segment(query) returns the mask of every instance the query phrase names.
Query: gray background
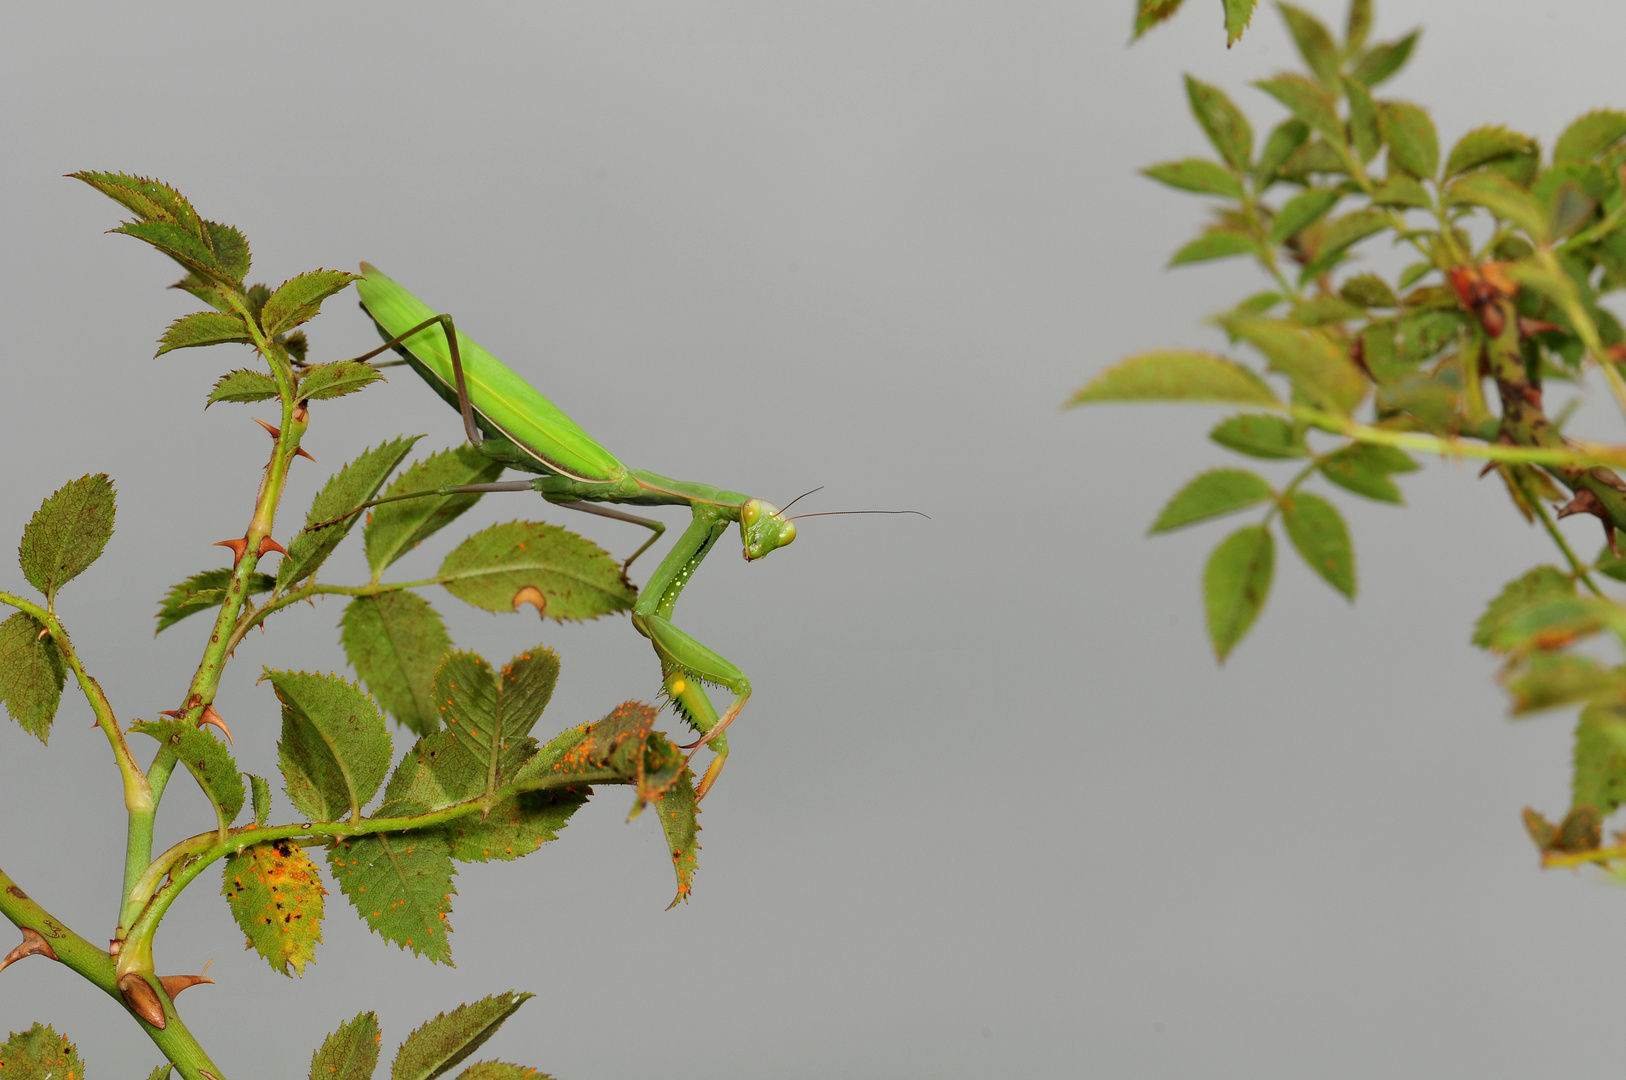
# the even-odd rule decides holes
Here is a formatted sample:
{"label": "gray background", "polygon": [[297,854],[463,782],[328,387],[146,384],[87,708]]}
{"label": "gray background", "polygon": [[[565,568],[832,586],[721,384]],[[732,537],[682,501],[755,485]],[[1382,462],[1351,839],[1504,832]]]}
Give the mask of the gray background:
{"label": "gray background", "polygon": [[[148,358],[164,324],[193,307],[168,260],[109,229],[120,208],[60,174],[88,167],[158,175],[252,240],[257,281],[370,259],[446,311],[631,464],[783,500],[823,483],[808,509],[919,508],[933,516],[812,519],[795,547],[751,567],[726,552],[707,563],[678,619],[751,673],[757,693],[734,733],[734,760],[703,815],[705,849],[693,904],[664,913],[673,883],[652,819],[625,826],[625,792],[604,794],[551,846],[517,864],[462,867],[453,914],[455,970],[413,958],[369,935],[335,888],[317,961],[298,982],[244,952],[211,873],[176,906],[158,940],[162,971],[210,970],[222,985],[186,995],[185,1015],[230,1076],[300,1076],[322,1035],[363,1007],[380,1011],[386,1051],[434,1011],[510,986],[538,994],[483,1052],[571,1077],[1572,1075],[1613,1066],[1626,894],[1591,877],[1539,872],[1517,811],[1565,805],[1569,723],[1559,716],[1509,725],[1490,661],[1467,646],[1470,621],[1504,580],[1552,556],[1472,467],[1436,465],[1406,480],[1407,511],[1338,496],[1355,533],[1364,593],[1351,609],[1284,550],[1266,616],[1223,671],[1204,642],[1196,581],[1223,524],[1147,541],[1143,530],[1172,489],[1224,455],[1204,440],[1211,412],[1121,408],[1062,414],[1062,399],[1101,366],[1137,348],[1220,343],[1200,319],[1261,285],[1237,263],[1165,273],[1163,263],[1203,217],[1202,200],[1159,189],[1135,168],[1207,149],[1183,102],[1181,70],[1232,88],[1262,133],[1280,112],[1247,83],[1293,61],[1274,11],[1227,52],[1211,0],[1128,49],[1129,2],[935,3],[8,5],[0,16],[0,296],[6,327],[0,538],[15,537],[41,499],[65,480],[105,469],[120,485],[119,527],[106,557],[61,602],[78,647],[127,721],[176,704],[197,659],[204,621],[150,635],[164,588],[223,557],[208,542],[241,534],[268,443],[242,406],[200,407],[212,379],[248,358],[230,347]],[[1612,1],[1438,0],[1382,7],[1379,36],[1428,25],[1417,59],[1384,93],[1429,104],[1446,143],[1493,119],[1550,140],[1579,111],[1626,101],[1617,70],[1622,13]],[[46,750],[14,728],[0,735],[1,866],[87,938],[111,931],[124,823],[105,742],[70,694]],[[543,639],[562,653],[566,674],[544,724],[555,731],[657,690],[656,662],[623,617],[567,627],[475,612],[437,594],[458,642],[500,660]],[[381,437],[426,431],[425,449],[458,441],[456,417],[407,375],[318,410],[283,511],[285,537],[329,472]],[[47,1019],[77,1039],[95,1077],[145,1075],[159,1057],[122,1012],[63,968],[34,960],[0,977],[0,1031]],[[244,769],[272,772],[278,717],[261,665],[344,671],[334,602],[285,616],[241,648],[220,695]],[[359,353],[372,333],[346,296],[309,329],[321,360]],[[202,798],[182,779],[163,807],[161,843],[207,827]],[[565,522],[626,553],[641,534],[567,514]],[[543,512],[515,495],[477,508],[469,526]],[[348,551],[329,579],[360,580],[359,551]],[[1601,394],[1589,431],[1619,437]],[[400,568],[427,573],[452,535]]]}

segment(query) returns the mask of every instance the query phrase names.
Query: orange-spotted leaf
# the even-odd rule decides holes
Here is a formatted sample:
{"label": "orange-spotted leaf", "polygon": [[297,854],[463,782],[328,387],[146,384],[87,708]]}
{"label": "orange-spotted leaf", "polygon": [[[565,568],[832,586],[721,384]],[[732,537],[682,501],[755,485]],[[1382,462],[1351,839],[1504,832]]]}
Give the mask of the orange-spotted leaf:
{"label": "orange-spotted leaf", "polygon": [[246,936],[246,948],[257,950],[274,969],[286,975],[303,974],[305,964],[314,959],[315,945],[322,941],[321,928],[326,893],[316,866],[303,849],[284,840],[253,846],[227,858],[224,864],[222,893],[227,899],[234,918]]}
{"label": "orange-spotted leaf", "polygon": [[[370,928],[389,941],[438,963],[451,964],[449,913],[454,870],[447,839],[436,829],[368,835],[339,840],[328,852],[329,869],[347,897]],[[403,801],[386,802],[374,816],[379,818],[408,816],[425,812],[423,807]]]}
{"label": "orange-spotted leaf", "polygon": [[450,1013],[442,1013],[413,1031],[399,1048],[391,1069],[391,1080],[431,1080],[446,1073],[477,1050],[533,994],[509,991],[460,1006]]}

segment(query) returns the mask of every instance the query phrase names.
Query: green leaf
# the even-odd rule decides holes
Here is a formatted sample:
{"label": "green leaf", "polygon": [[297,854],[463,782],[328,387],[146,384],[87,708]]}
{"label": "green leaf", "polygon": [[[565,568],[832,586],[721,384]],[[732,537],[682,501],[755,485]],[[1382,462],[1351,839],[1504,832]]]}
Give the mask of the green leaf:
{"label": "green leaf", "polygon": [[1310,187],[1289,200],[1276,215],[1270,234],[1271,241],[1277,244],[1284,243],[1321,218],[1338,202],[1343,195],[1338,189]]}
{"label": "green leaf", "polygon": [[313,365],[305,369],[296,391],[300,400],[321,400],[335,398],[357,392],[383,378],[380,372],[370,364],[349,360]]}
{"label": "green leaf", "polygon": [[1132,40],[1140,37],[1151,27],[1168,19],[1179,9],[1184,0],[1138,0]]}
{"label": "green leaf", "polygon": [[1606,669],[1588,657],[1572,652],[1547,653],[1537,652],[1530,655],[1527,666],[1506,680],[1506,686],[1512,699],[1514,715],[1523,715],[1580,701],[1590,700],[1602,694],[1618,694],[1623,684],[1622,673],[1617,669]]}
{"label": "green leaf", "polygon": [[533,994],[510,991],[487,997],[477,1002],[460,1006],[449,1014],[442,1013],[413,1031],[402,1044],[392,1065],[391,1080],[434,1080],[462,1062],[484,1043]]}
{"label": "green leaf", "polygon": [[1246,196],[1240,181],[1234,174],[1221,165],[1204,159],[1190,158],[1154,165],[1142,170],[1144,175],[1174,188],[1204,194],[1212,194],[1240,200]]}
{"label": "green leaf", "polygon": [[1274,566],[1274,542],[1267,526],[1247,526],[1233,533],[1218,545],[1208,560],[1204,575],[1204,592],[1208,630],[1217,657],[1222,663],[1251,627],[1268,597]]}
{"label": "green leaf", "polygon": [[1315,259],[1303,269],[1300,276],[1302,281],[1311,281],[1335,265],[1352,245],[1390,226],[1394,221],[1385,210],[1363,208],[1330,221],[1319,239]]}
{"label": "green leaf", "polygon": [[1192,112],[1221,158],[1237,170],[1244,170],[1248,168],[1252,150],[1253,134],[1251,126],[1245,116],[1219,87],[1203,83],[1187,75],[1185,83]]}
{"label": "green leaf", "polygon": [[1371,0],[1351,0],[1347,17],[1345,40],[1345,49],[1352,53],[1358,52],[1364,45],[1373,21],[1373,10]]}
{"label": "green leaf", "polygon": [[152,721],[137,720],[130,728],[130,732],[148,735],[173,752],[187,767],[214,808],[222,830],[229,828],[242,808],[245,800],[244,783],[227,748],[210,735],[188,722],[176,720]]}
{"label": "green leaf", "polygon": [[1357,590],[1353,548],[1346,525],[1334,505],[1312,493],[1296,492],[1282,500],[1283,523],[1290,540],[1307,565],[1335,589],[1352,600]]}
{"label": "green leaf", "polygon": [[1228,418],[1220,422],[1209,434],[1210,439],[1222,446],[1253,457],[1267,459],[1291,459],[1309,456],[1310,452],[1301,432],[1287,420],[1271,415],[1245,414]]}
{"label": "green leaf", "polygon": [[1257,81],[1253,84],[1276,99],[1312,129],[1320,133],[1333,143],[1340,144],[1344,141],[1344,127],[1338,116],[1333,99],[1327,91],[1310,80],[1298,75],[1284,73],[1269,79]]}
{"label": "green leaf", "polygon": [[260,953],[274,970],[288,976],[302,975],[306,964],[314,959],[315,945],[322,941],[321,928],[326,894],[316,865],[297,844],[283,840],[251,846],[227,857],[224,863],[222,893],[238,926],[246,934],[246,946]]}
{"label": "green leaf", "polygon": [[1626,138],[1626,113],[1614,110],[1596,110],[1583,115],[1569,125],[1561,135],[1554,146],[1554,164],[1587,161],[1600,157]]}
{"label": "green leaf", "polygon": [[664,736],[651,730],[658,711],[640,702],[628,701],[619,706],[598,722],[562,732],[520,766],[508,782],[519,787],[546,789],[605,783],[638,785],[641,800],[655,799],[683,773],[683,757]]}
{"label": "green leaf", "polygon": [[1395,346],[1399,360],[1407,364],[1414,365],[1432,357],[1454,342],[1463,322],[1462,314],[1456,311],[1426,310],[1403,315],[1398,321]]}
{"label": "green leaf", "polygon": [[1434,270],[1433,264],[1428,262],[1412,263],[1403,270],[1397,280],[1397,287],[1401,289],[1407,288]]}
{"label": "green leaf", "polygon": [[334,821],[345,815],[356,816],[378,790],[388,770],[391,756],[391,740],[376,706],[360,688],[336,676],[266,669],[264,677],[270,680],[283,707],[283,730],[278,753],[289,796],[297,808],[315,821]]}
{"label": "green leaf", "polygon": [[1547,241],[1547,212],[1538,199],[1512,181],[1498,173],[1484,171],[1467,174],[1453,181],[1447,189],[1450,204],[1470,204],[1484,207],[1498,218],[1523,229],[1534,243],[1541,245]]}
{"label": "green leaf", "polygon": [[1592,635],[1605,627],[1615,611],[1611,605],[1589,598],[1556,595],[1539,599],[1516,610],[1505,618],[1492,636],[1489,645],[1493,651],[1524,656],[1539,651],[1564,648],[1578,639]]}
{"label": "green leaf", "polygon": [[[1409,471],[1406,467],[1396,468],[1389,455],[1401,452],[1368,444],[1356,443],[1337,451],[1318,461],[1317,468],[1325,478],[1343,488],[1371,499],[1399,504],[1404,501],[1399,488],[1389,478],[1389,473]],[[1405,463],[1413,468],[1416,466],[1406,459]]]}
{"label": "green leaf", "polygon": [[469,814],[449,822],[444,828],[452,859],[464,862],[512,861],[536,850],[543,844],[556,839],[573,813],[587,803],[588,789],[584,788],[524,792],[501,801],[483,818],[477,814]]}
{"label": "green leaf", "polygon": [[1340,83],[1349,102],[1349,125],[1351,141],[1358,160],[1364,164],[1371,161],[1383,144],[1383,132],[1377,108],[1365,84],[1347,77],[1340,77]]}
{"label": "green leaf", "polygon": [[272,377],[263,373],[244,369],[238,369],[227,373],[216,382],[206,403],[206,408],[216,402],[229,402],[246,403],[279,398],[279,392],[276,382]]}
{"label": "green leaf", "polygon": [[207,346],[224,343],[251,343],[252,339],[240,314],[205,311],[184,316],[171,323],[160,340],[156,356],[179,348]]}
{"label": "green leaf", "polygon": [[1448,156],[1444,176],[1449,179],[1485,165],[1512,158],[1535,156],[1539,150],[1534,139],[1500,126],[1484,126],[1470,131],[1459,139]]}
{"label": "green leaf", "polygon": [[[479,760],[449,731],[442,730],[418,740],[403,758],[391,776],[384,795],[384,805],[411,804],[432,811],[482,796],[488,772],[486,763]],[[535,753],[527,746],[523,752]]]}
{"label": "green leaf", "polygon": [[8,1080],[83,1080],[84,1068],[74,1045],[63,1036],[57,1034],[52,1027],[36,1023],[23,1033],[11,1033],[10,1038],[0,1045],[0,1074]]}
{"label": "green leaf", "polygon": [[1264,479],[1248,471],[1235,469],[1216,469],[1199,474],[1169,500],[1149,530],[1149,534],[1157,534],[1257,505],[1274,497],[1274,491]]}
{"label": "green leaf", "polygon": [[[1373,205],[1426,209],[1433,206],[1428,193],[1416,179],[1401,172],[1396,172],[1380,184],[1372,194]],[[1424,272],[1432,268],[1432,264],[1419,264]],[[1402,280],[1402,288],[1408,283]]]}
{"label": "green leaf", "polygon": [[57,644],[45,631],[44,625],[20,610],[0,624],[0,698],[9,714],[28,732],[47,745],[51,725],[59,707],[67,670],[67,664]]}
{"label": "green leaf", "polygon": [[354,515],[320,528],[313,527],[351,512],[374,497],[384,482],[421,436],[401,437],[368,450],[332,477],[314,499],[303,529],[289,546],[289,552],[279,568],[278,585],[284,589],[312,575],[350,531],[360,515]]}
{"label": "green leaf", "polygon": [[250,782],[251,797],[255,828],[263,827],[269,818],[271,807],[271,792],[269,783],[265,778],[252,774],[243,774]]}
{"label": "green leaf", "polygon": [[1279,9],[1297,48],[1306,65],[1320,81],[1330,87],[1338,87],[1340,61],[1339,52],[1327,27],[1309,12],[1288,3],[1279,3]]}
{"label": "green leaf", "polygon": [[1216,227],[1185,245],[1172,256],[1169,265],[1171,267],[1221,258],[1257,253],[1258,245],[1254,238],[1245,233],[1225,227]]}
{"label": "green leaf", "polygon": [[1544,564],[1505,584],[1500,594],[1492,600],[1476,623],[1472,644],[1482,648],[1489,648],[1493,640],[1515,614],[1537,602],[1556,597],[1574,597],[1575,583],[1556,567]]}
{"label": "green leaf", "polygon": [[1268,136],[1255,170],[1256,181],[1263,187],[1268,185],[1299,148],[1303,146],[1309,136],[1309,126],[1294,118],[1279,123]]}
{"label": "green leaf", "polygon": [[1600,551],[1594,562],[1594,569],[1607,576],[1618,581],[1626,581],[1626,558],[1615,555],[1606,544]]}
{"label": "green leaf", "polygon": [[1367,52],[1357,63],[1350,74],[1369,87],[1375,87],[1394,75],[1407,62],[1421,31],[1414,31],[1405,37],[1393,42],[1380,43]]}
{"label": "green leaf", "polygon": [[168,1080],[173,1070],[173,1064],[167,1063],[156,1067],[151,1074],[149,1074],[148,1080]]}
{"label": "green leaf", "polygon": [[1212,354],[1190,350],[1158,350],[1135,354],[1103,370],[1070,399],[1069,406],[1100,402],[1174,401],[1273,405],[1280,404],[1276,396],[1256,374],[1244,367]]}
{"label": "green leaf", "polygon": [[316,316],[324,300],[344,289],[358,276],[347,272],[320,269],[301,274],[284,282],[265,302],[259,318],[264,332],[268,337],[275,337]]}
{"label": "green leaf", "polygon": [[538,523],[517,521],[496,525],[471,536],[451,552],[442,563],[436,580],[462,601],[489,611],[508,611],[527,601],[537,605],[544,616],[560,620],[578,621],[632,608],[637,593],[622,575],[619,562],[595,544],[559,527]]}
{"label": "green leaf", "polygon": [[309,1076],[311,1080],[371,1080],[379,1057],[380,1032],[376,1015],[371,1011],[361,1013],[327,1037],[320,1049],[313,1054]]}
{"label": "green leaf", "polygon": [[[192,614],[218,608],[224,601],[233,573],[231,567],[199,572],[171,589],[162,601],[156,617],[158,624],[155,635]],[[275,579],[269,575],[257,572],[249,576],[247,592],[251,596],[271,591],[275,586]]]}
{"label": "green leaf", "polygon": [[[460,1073],[456,1080],[552,1080],[547,1074],[542,1074],[536,1069],[495,1061],[477,1063]],[[1175,0],[1176,6],[1180,0]]]}
{"label": "green leaf", "polygon": [[115,492],[106,474],[97,473],[68,483],[44,500],[25,528],[19,550],[19,559],[26,579],[52,603],[58,589],[90,566],[101,554],[112,534],[115,514]]}
{"label": "green leaf", "polygon": [[86,183],[123,205],[142,220],[160,221],[177,224],[201,238],[203,229],[200,217],[187,199],[175,189],[160,181],[121,173],[103,173],[80,171],[68,175]]}
{"label": "green leaf", "polygon": [[1420,179],[1432,178],[1438,169],[1439,159],[1438,137],[1434,124],[1425,110],[1413,104],[1395,101],[1382,103],[1379,110],[1384,139],[1389,147],[1389,160],[1392,172],[1396,170]]}
{"label": "green leaf", "polygon": [[1233,45],[1240,39],[1250,22],[1257,0],[1223,0],[1224,4],[1225,23],[1227,34],[1227,47]]}
{"label": "green leaf", "polygon": [[1266,356],[1272,368],[1286,375],[1292,382],[1296,391],[1316,406],[1341,414],[1347,414],[1364,396],[1368,385],[1367,380],[1342,348],[1320,331],[1302,328],[1281,320],[1241,319],[1228,321],[1227,329],[1237,337],[1252,344]]}
{"label": "green leaf", "polygon": [[199,236],[178,225],[162,222],[132,222],[123,224],[109,231],[132,236],[150,244],[169,256],[193,274],[231,286],[241,286],[242,271],[236,268],[247,266],[247,243],[235,229],[221,237],[229,242],[231,261],[228,265],[218,259],[213,246],[217,229],[230,228],[216,225],[206,230],[207,235]]}
{"label": "green leaf", "polygon": [[[479,500],[479,493],[445,496],[428,496],[383,504],[373,510],[364,529],[364,541],[369,567],[375,574],[380,573],[424,540],[457,518]],[[472,446],[464,445],[437,453],[412,465],[386,489],[385,496],[395,496],[450,486],[491,483],[501,475],[504,465],[488,457]]]}
{"label": "green leaf", "polygon": [[417,594],[406,590],[354,598],[347,607],[341,621],[341,641],[349,661],[381,706],[395,719],[420,736],[439,730],[438,710],[431,692],[435,670],[451,646],[451,640],[437,612]]}
{"label": "green leaf", "polygon": [[699,808],[690,772],[686,768],[677,782],[656,797],[654,807],[660,819],[678,882],[678,891],[668,910],[680,902],[687,902],[692,892],[693,878],[697,865],[699,827],[697,819]]}
{"label": "green leaf", "polygon": [[1364,308],[1393,308],[1398,306],[1398,300],[1389,285],[1377,274],[1362,274],[1347,279],[1340,288],[1339,294],[1343,299]]}
{"label": "green leaf", "polygon": [[1301,147],[1285,162],[1280,172],[1282,178],[1308,184],[1310,174],[1327,174],[1349,176],[1349,169],[1345,158],[1325,139],[1317,138]]}
{"label": "green leaf", "polygon": [[[340,839],[328,852],[329,871],[368,926],[386,940],[434,962],[450,964],[449,926],[450,896],[456,893],[450,881],[456,872],[449,854],[448,842],[437,829],[421,829],[410,832],[376,834]],[[403,816],[421,812],[421,808],[408,803],[385,803],[376,816]]]}
{"label": "green leaf", "polygon": [[458,741],[481,765],[485,775],[482,792],[492,794],[500,784],[499,765],[502,754],[511,744],[527,736],[549,701],[558,675],[558,656],[542,645],[515,658],[503,670],[500,683],[484,659],[471,652],[449,652],[436,671],[433,693],[443,721]]}
{"label": "green leaf", "polygon": [[1626,706],[1618,702],[1597,702],[1582,710],[1576,730],[1572,792],[1572,806],[1593,806],[1605,818],[1626,801]]}

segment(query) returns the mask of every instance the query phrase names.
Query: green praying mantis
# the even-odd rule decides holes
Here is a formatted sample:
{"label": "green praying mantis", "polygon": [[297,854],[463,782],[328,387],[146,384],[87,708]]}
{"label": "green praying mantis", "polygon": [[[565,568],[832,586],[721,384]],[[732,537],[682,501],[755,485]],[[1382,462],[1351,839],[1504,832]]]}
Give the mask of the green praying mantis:
{"label": "green praying mantis", "polygon": [[[703,560],[732,523],[739,524],[745,560],[754,561],[795,541],[795,521],[770,503],[743,494],[628,467],[506,365],[456,329],[451,316],[438,313],[365,262],[357,286],[363,306],[387,339],[384,345],[356,359],[366,361],[392,348],[446,401],[461,412],[468,440],[485,454],[511,468],[537,474],[534,480],[457,486],[386,497],[358,509],[404,498],[472,492],[535,490],[550,503],[644,526],[653,535],[627,559],[624,569],[661,537],[665,524],[598,504],[688,505],[693,520],[643,588],[630,618],[639,632],[651,642],[660,661],[664,692],[700,737],[686,747],[691,757],[707,744],[715,754],[695,792],[702,799],[720,775],[728,755],[726,731],[751,695],[751,682],[739,667],[673,624],[672,615],[679,596]],[[704,684],[725,688],[734,698],[721,716],[714,708]],[[914,511],[837,511],[828,513],[919,513]]]}

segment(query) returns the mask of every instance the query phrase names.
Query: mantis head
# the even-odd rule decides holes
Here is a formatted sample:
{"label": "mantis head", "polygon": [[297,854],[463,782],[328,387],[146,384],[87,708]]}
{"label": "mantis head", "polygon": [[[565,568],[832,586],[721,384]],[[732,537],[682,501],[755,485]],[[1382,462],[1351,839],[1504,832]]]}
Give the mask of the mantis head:
{"label": "mantis head", "polygon": [[761,500],[749,499],[741,506],[739,518],[744,549],[744,557],[748,562],[763,557],[772,551],[790,544],[796,537],[796,528],[793,522],[784,518],[781,510]]}

